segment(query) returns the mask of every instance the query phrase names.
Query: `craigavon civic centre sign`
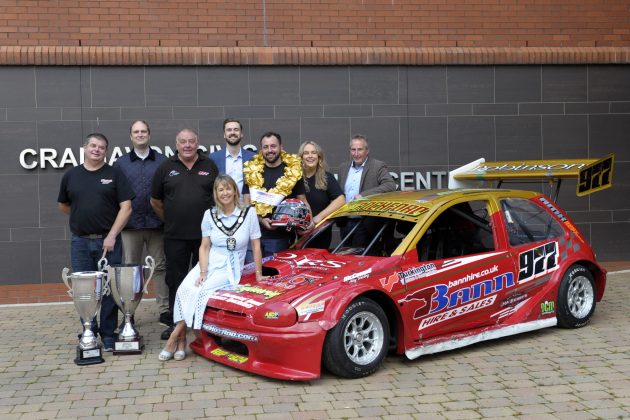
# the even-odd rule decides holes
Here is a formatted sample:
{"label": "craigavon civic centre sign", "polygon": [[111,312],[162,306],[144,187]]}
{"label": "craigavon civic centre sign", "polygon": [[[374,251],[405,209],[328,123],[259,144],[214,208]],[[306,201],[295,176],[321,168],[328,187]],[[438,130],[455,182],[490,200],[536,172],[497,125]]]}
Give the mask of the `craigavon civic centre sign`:
{"label": "craigavon civic centre sign", "polygon": [[[42,148],[38,149],[28,148],[22,150],[19,155],[19,165],[26,170],[43,169],[64,169],[67,165],[78,166],[84,162],[84,149],[80,147],[75,149],[68,147],[60,151],[54,148]],[[448,181],[448,171],[428,171],[424,172],[402,171],[400,172],[389,172],[399,185],[401,190],[406,190],[440,188],[446,188]],[[131,150],[129,146],[121,148],[117,146],[112,148],[112,152],[107,160],[108,164],[113,164],[119,157]],[[176,153],[171,146],[160,147],[156,146],[151,147],[169,157]],[[211,145],[207,147],[200,144],[199,149],[205,152],[211,153],[222,148],[220,145]],[[243,147],[253,151],[257,151],[256,147],[250,144]]]}

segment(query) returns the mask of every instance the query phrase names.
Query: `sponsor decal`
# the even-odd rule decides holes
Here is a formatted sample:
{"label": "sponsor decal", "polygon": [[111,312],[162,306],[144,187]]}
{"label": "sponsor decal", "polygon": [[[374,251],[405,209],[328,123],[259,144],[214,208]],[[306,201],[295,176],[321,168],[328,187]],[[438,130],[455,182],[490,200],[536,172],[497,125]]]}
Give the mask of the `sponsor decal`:
{"label": "sponsor decal", "polygon": [[223,301],[247,308],[252,308],[256,306],[260,306],[262,303],[249,298],[244,297],[230,293],[224,292],[216,292],[210,299],[218,300]]}
{"label": "sponsor decal", "polygon": [[283,279],[279,279],[269,278],[258,281],[257,283],[280,288],[287,290],[293,289],[298,286],[305,284],[312,284],[316,279],[303,276],[297,276],[285,281]]}
{"label": "sponsor decal", "polygon": [[385,201],[364,201],[358,200],[347,204],[346,211],[352,213],[356,212],[365,213],[389,213],[410,216],[418,216],[428,211],[427,207],[414,204]]}
{"label": "sponsor decal", "polygon": [[553,301],[545,301],[540,303],[541,314],[544,315],[551,314],[555,312],[555,302]]}
{"label": "sponsor decal", "polygon": [[545,205],[555,216],[565,224],[565,226],[579,238],[582,239],[581,235],[577,228],[550,202],[544,197],[539,197],[539,201]]}
{"label": "sponsor decal", "polygon": [[264,318],[269,319],[278,319],[279,317],[279,312],[272,311],[268,311],[264,313]]}
{"label": "sponsor decal", "polygon": [[507,297],[501,302],[500,307],[503,307],[514,306],[528,298],[528,295],[524,293],[516,293]]}
{"label": "sponsor decal", "polygon": [[519,255],[519,267],[518,282],[521,283],[527,282],[547,274],[558,269],[558,243],[555,241],[528,250],[520,254]]}
{"label": "sponsor decal", "polygon": [[180,174],[177,170],[171,170],[169,173],[169,177],[171,177],[176,176]]}
{"label": "sponsor decal", "polygon": [[237,340],[254,342],[258,342],[258,336],[251,334],[239,332],[217,326],[211,324],[203,323],[202,328],[209,333]]}
{"label": "sponsor decal", "polygon": [[398,273],[395,273],[391,275],[390,276],[379,279],[379,281],[384,289],[391,293],[392,290],[394,285],[399,282],[400,278]]}
{"label": "sponsor decal", "polygon": [[269,290],[261,287],[255,286],[248,284],[238,285],[234,288],[236,293],[241,293],[245,292],[262,295],[266,299],[270,299],[274,297],[278,296],[282,294],[281,292]]}
{"label": "sponsor decal", "polygon": [[450,288],[458,286],[469,282],[489,275],[498,272],[498,266],[494,265],[493,267],[474,273],[467,274],[466,276],[454,281],[449,281],[448,286]]}
{"label": "sponsor decal", "polygon": [[303,257],[299,259],[298,255],[291,253],[287,253],[283,255],[276,255],[276,259],[281,260],[289,260],[293,263],[298,267],[321,268],[340,268],[346,264],[346,262],[330,260],[326,260],[310,259],[307,257]]}
{"label": "sponsor decal", "polygon": [[414,315],[414,319],[418,319],[444,311],[440,316],[431,316],[429,321],[423,320],[420,324],[419,329],[452,318],[492,305],[496,298],[495,294],[500,291],[514,286],[514,274],[510,271],[491,278],[486,279],[466,287],[451,291],[448,285],[440,284],[425,288],[411,293],[399,300],[399,303],[412,302],[418,302]]}
{"label": "sponsor decal", "polygon": [[295,308],[299,316],[307,315],[314,313],[323,312],[325,308],[325,301],[318,301],[320,302],[308,303],[304,303],[299,305]]}
{"label": "sponsor decal", "polygon": [[496,172],[532,171],[548,171],[561,170],[561,171],[581,169],[588,165],[585,163],[572,163],[559,161],[561,162],[548,163],[526,164],[528,163],[515,164],[499,162],[495,165],[488,163],[482,164],[473,170],[475,173]]}
{"label": "sponsor decal", "polygon": [[198,171],[198,175],[203,176],[208,176],[209,174],[209,172],[205,171]]}
{"label": "sponsor decal", "polygon": [[343,282],[351,282],[353,283],[359,280],[364,279],[368,277],[372,270],[372,268],[369,268],[363,271],[354,273],[350,275],[348,275],[343,278]]}
{"label": "sponsor decal", "polygon": [[240,364],[246,363],[249,357],[245,356],[225,350],[225,349],[219,347],[214,349],[210,353],[215,356],[225,358],[233,362]]}
{"label": "sponsor decal", "polygon": [[102,185],[107,185],[113,182],[113,179],[101,179],[100,181]]}
{"label": "sponsor decal", "polygon": [[417,267],[413,267],[406,270],[398,273],[399,281],[403,284],[408,284],[413,281],[423,277],[429,272],[435,271],[436,267],[434,263],[430,263]]}
{"label": "sponsor decal", "polygon": [[436,315],[430,316],[422,320],[419,326],[418,330],[431,326],[446,320],[450,319],[490,306],[494,303],[496,296],[490,296],[490,297],[482,299],[478,301],[455,308]]}
{"label": "sponsor decal", "polygon": [[555,216],[563,222],[567,222],[567,220],[565,216],[548,200],[544,197],[539,197],[539,201],[545,205]]}

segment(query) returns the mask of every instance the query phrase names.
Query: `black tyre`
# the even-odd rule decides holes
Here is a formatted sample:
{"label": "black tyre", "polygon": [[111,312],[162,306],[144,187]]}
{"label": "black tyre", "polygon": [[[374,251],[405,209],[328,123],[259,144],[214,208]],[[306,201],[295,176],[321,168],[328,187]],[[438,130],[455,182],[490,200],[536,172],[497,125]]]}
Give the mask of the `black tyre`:
{"label": "black tyre", "polygon": [[558,292],[557,305],[557,318],[559,326],[565,328],[578,328],[587,324],[590,320],[594,312],[596,304],[595,289],[595,282],[592,274],[586,267],[579,265],[572,265],[564,275]]}
{"label": "black tyre", "polygon": [[367,376],[378,370],[387,353],[390,338],[389,325],[387,317],[382,308],[375,302],[367,298],[357,298],[345,310],[336,326],[328,332],[325,340],[323,352],[323,364],[331,373],[348,378],[357,378]]}

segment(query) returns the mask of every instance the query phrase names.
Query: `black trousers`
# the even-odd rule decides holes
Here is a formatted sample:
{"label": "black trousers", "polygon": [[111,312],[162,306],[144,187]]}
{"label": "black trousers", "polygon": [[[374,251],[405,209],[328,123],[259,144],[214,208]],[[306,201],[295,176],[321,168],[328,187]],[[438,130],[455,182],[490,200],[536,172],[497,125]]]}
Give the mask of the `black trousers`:
{"label": "black trousers", "polygon": [[189,240],[174,239],[164,238],[164,250],[166,265],[165,281],[169,289],[169,310],[172,314],[177,290],[179,286],[192,267],[197,264],[199,257],[199,248],[201,243],[201,239]]}

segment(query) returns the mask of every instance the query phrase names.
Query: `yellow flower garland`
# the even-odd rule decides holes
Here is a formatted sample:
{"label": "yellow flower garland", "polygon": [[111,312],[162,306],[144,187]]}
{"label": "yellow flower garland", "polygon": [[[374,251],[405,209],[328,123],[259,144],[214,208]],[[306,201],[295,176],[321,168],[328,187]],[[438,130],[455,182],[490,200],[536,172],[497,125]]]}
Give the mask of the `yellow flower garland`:
{"label": "yellow flower garland", "polygon": [[[298,156],[281,151],[281,160],[286,165],[284,169],[284,175],[276,180],[275,187],[270,189],[268,192],[281,195],[287,197],[292,191],[294,186],[302,177],[302,169],[301,160]],[[255,157],[243,165],[243,177],[248,186],[263,191],[268,191],[263,187],[264,179],[263,174],[265,163],[262,153],[258,153]],[[273,206],[264,203],[252,202],[259,216],[265,216],[269,214],[273,211]]]}

